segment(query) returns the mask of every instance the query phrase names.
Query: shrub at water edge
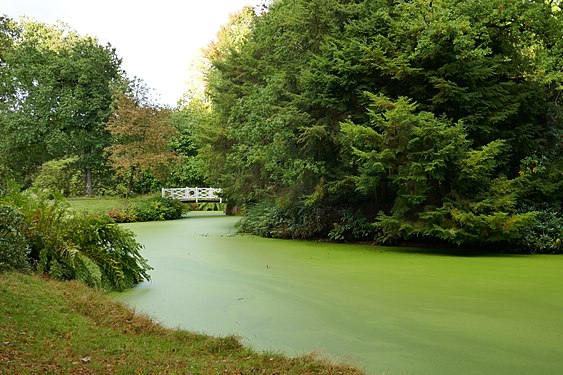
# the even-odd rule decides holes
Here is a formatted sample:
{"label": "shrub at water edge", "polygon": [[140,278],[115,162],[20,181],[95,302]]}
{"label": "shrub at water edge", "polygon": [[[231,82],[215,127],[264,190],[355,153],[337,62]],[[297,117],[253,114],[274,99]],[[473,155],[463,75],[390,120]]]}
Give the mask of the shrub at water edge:
{"label": "shrub at water edge", "polygon": [[[0,240],[11,244],[11,253],[1,251],[0,263],[8,268],[21,268],[21,260],[25,255],[29,266],[38,272],[59,279],[75,279],[80,280],[91,286],[119,290],[131,287],[144,279],[149,280],[148,272],[151,268],[139,252],[141,246],[136,240],[132,232],[115,224],[110,217],[103,215],[99,216],[73,212],[68,208],[68,204],[58,196],[36,191],[17,192],[13,191],[0,198],[3,204],[2,214],[20,217],[21,225],[14,229],[6,228],[3,223]],[[14,251],[20,260],[15,264],[8,263],[7,259]]]}
{"label": "shrub at water edge", "polygon": [[563,217],[557,208],[545,205],[538,210],[537,209],[535,217],[530,221],[530,225],[526,226],[522,231],[522,235],[518,244],[524,250],[530,253],[559,254],[563,252]]}
{"label": "shrub at water edge", "polygon": [[118,223],[154,221],[172,220],[181,218],[183,213],[190,209],[179,201],[158,197],[146,200],[137,202],[124,208],[116,208],[108,211],[107,215]]}
{"label": "shrub at water edge", "polygon": [[136,203],[132,206],[131,211],[135,216],[137,221],[152,221],[171,220],[181,218],[184,209],[181,202],[169,199],[158,197]]}

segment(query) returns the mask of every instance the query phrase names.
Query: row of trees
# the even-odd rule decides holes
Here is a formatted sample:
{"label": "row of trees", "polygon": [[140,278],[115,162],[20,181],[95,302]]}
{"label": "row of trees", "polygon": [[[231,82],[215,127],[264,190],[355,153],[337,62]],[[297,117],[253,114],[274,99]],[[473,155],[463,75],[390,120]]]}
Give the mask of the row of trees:
{"label": "row of trees", "polygon": [[32,186],[62,191],[66,195],[88,195],[118,192],[122,194],[152,191],[172,175],[174,179],[171,183],[189,183],[198,178],[184,172],[186,163],[196,154],[190,147],[189,132],[183,126],[182,115],[158,105],[151,97],[151,91],[138,79],[129,79],[114,48],[110,45],[100,45],[94,37],[81,36],[64,24],[48,25],[25,19],[18,22],[5,17],[0,17],[0,142],[0,175],[14,179],[25,187]]}
{"label": "row of trees", "polygon": [[258,204],[243,227],[264,235],[291,237],[373,238],[390,244],[401,240],[438,241],[461,245],[504,245],[536,251],[561,251],[561,207],[563,190],[561,137],[563,128],[563,15],[557,1],[456,0],[408,1],[277,0],[260,16],[247,8],[220,31],[216,43],[208,48],[207,92],[212,108],[205,121],[206,141],[201,143],[200,154],[212,181],[224,188],[230,200],[246,206]]}

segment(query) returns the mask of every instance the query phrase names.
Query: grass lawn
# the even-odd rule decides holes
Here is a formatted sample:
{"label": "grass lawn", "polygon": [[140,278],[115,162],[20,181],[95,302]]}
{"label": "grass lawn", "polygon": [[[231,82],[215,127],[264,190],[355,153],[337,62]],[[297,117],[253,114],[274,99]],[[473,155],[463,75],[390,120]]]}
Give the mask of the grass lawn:
{"label": "grass lawn", "polygon": [[164,328],[145,316],[136,314],[122,304],[111,300],[100,291],[93,290],[77,282],[60,282],[18,273],[0,273],[0,374],[72,373],[87,374],[132,374],[136,373],[157,374],[165,373],[178,374],[360,374],[358,370],[345,366],[334,365],[312,356],[305,356],[291,359],[272,353],[256,353],[242,346],[237,338],[231,336],[219,338]]}
{"label": "grass lawn", "polygon": [[85,211],[95,213],[104,213],[109,211],[115,209],[123,208],[131,204],[148,198],[146,197],[138,197],[126,199],[124,198],[104,198],[95,197],[91,198],[71,198],[67,200],[72,208],[79,211]]}
{"label": "grass lawn", "polygon": [[[124,208],[135,203],[154,197],[156,195],[149,195],[147,196],[139,196],[132,198],[115,198],[103,197],[81,198],[68,198],[67,200],[73,210],[95,213],[106,213],[111,210]],[[199,204],[193,203],[186,206],[189,211],[224,211],[224,205],[217,202],[204,202]]]}

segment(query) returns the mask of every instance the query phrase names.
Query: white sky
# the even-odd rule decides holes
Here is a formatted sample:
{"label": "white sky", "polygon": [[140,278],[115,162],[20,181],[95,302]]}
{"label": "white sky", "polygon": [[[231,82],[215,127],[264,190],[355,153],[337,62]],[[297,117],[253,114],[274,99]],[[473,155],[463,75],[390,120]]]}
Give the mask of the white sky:
{"label": "white sky", "polygon": [[137,76],[142,79],[161,96],[161,103],[174,106],[186,90],[190,64],[201,48],[206,46],[215,36],[220,26],[226,23],[230,14],[239,10],[245,5],[256,6],[259,0],[80,0],[0,0],[0,14],[5,14],[16,20],[23,15],[51,25],[60,19],[81,34],[98,37],[101,44],[111,43],[123,61],[123,66],[129,77]]}

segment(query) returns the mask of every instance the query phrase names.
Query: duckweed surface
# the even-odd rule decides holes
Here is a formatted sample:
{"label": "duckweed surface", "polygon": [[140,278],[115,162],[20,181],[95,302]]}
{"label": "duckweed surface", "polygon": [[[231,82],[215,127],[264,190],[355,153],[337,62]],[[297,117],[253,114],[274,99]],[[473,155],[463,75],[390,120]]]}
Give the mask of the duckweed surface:
{"label": "duckweed surface", "polygon": [[490,255],[441,249],[392,248],[358,245],[279,240],[235,235],[234,225],[238,218],[206,213],[175,221],[128,224],[145,246],[143,253],[153,267],[152,280],[115,297],[150,315],[168,326],[216,335],[234,334],[242,337],[244,343],[257,349],[296,355],[314,352],[354,364],[369,373],[408,374],[563,374],[563,256]]}

